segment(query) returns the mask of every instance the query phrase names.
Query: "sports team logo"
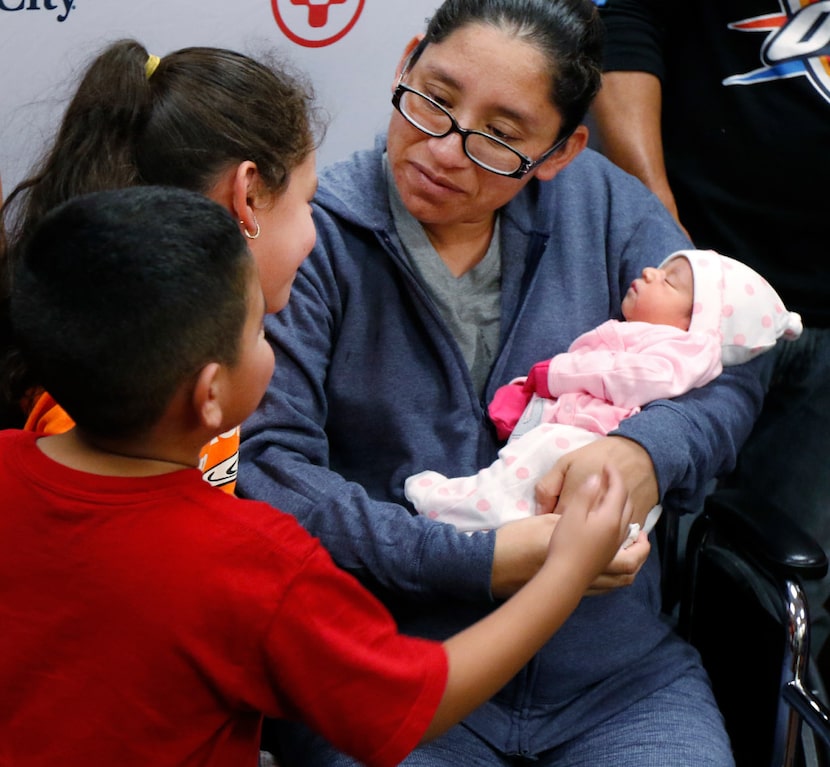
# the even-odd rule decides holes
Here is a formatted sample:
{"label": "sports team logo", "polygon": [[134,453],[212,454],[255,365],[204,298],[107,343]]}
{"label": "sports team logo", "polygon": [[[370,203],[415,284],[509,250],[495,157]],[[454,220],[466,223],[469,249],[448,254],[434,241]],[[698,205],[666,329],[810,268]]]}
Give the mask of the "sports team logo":
{"label": "sports team logo", "polygon": [[363,9],[365,0],[271,0],[274,16],[282,32],[293,42],[306,47],[322,47],[330,45],[344,37],[355,25]]}
{"label": "sports team logo", "polygon": [[748,85],[773,80],[797,77],[806,77],[825,100],[830,101],[830,0],[779,0],[782,13],[772,13],[735,22],[729,25],[730,29],[749,32],[764,32],[768,34],[762,45],[760,56],[762,67],[746,73],[735,75],[724,80],[723,85]]}

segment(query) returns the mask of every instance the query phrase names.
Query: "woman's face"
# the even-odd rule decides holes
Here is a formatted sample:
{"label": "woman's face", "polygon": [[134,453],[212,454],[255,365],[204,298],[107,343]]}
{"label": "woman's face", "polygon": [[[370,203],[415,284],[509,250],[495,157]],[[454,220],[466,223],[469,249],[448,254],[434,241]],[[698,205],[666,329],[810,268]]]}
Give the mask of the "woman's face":
{"label": "woman's face", "polygon": [[[545,58],[537,48],[489,25],[473,24],[458,29],[441,43],[428,45],[418,60],[404,76],[403,83],[431,97],[449,110],[462,128],[484,131],[503,139],[533,160],[555,143],[561,123],[561,116],[549,100],[551,85]],[[488,219],[551,161],[519,180],[501,177],[474,164],[464,153],[460,134],[451,134],[443,138],[429,137],[408,122],[395,110],[390,121],[387,145],[389,162],[398,190],[409,212],[424,225],[446,225],[478,222]]]}

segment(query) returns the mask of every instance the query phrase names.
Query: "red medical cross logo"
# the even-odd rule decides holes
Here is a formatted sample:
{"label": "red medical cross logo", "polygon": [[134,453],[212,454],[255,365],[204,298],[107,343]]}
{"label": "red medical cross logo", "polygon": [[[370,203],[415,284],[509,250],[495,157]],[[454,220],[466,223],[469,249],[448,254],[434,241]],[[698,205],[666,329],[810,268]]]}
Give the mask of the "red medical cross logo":
{"label": "red medical cross logo", "polygon": [[365,0],[270,0],[275,19],[283,34],[294,43],[305,47],[318,48],[331,45],[346,36],[356,24],[365,4]]}
{"label": "red medical cross logo", "polygon": [[308,6],[309,12],[309,24],[311,27],[318,28],[325,26],[328,21],[328,10],[331,5],[346,3],[346,0],[323,0],[323,2],[315,2],[312,0],[291,0],[292,5]]}

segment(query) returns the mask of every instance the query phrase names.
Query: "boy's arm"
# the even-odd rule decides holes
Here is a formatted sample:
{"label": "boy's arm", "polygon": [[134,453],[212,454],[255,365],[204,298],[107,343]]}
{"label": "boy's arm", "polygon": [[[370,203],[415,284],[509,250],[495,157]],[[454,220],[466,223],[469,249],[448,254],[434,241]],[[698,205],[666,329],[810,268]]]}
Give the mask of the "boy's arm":
{"label": "boy's arm", "polygon": [[[251,706],[271,716],[299,720],[324,736],[336,748],[374,766],[398,764],[414,746],[441,734],[497,693],[540,649],[572,613],[595,576],[606,567],[627,533],[631,512],[620,474],[610,468],[581,488],[559,521],[547,547],[546,558],[536,574],[519,592],[481,620],[442,643],[400,634],[393,618],[378,600],[337,567],[323,547],[298,526],[273,514],[274,535],[264,534],[265,559],[249,558],[245,562],[269,584],[264,591],[244,587],[245,597],[231,600],[235,609],[252,609],[262,627],[265,670],[257,663],[235,662],[232,667],[247,676],[243,694]],[[277,580],[270,571],[276,561],[282,574]]]}
{"label": "boy's arm", "polygon": [[538,651],[569,617],[590,585],[616,554],[627,533],[632,512],[620,474],[610,467],[603,471],[603,478],[593,474],[560,510],[563,514],[552,535],[546,561],[536,576],[504,604],[485,618],[444,642],[449,662],[447,688],[423,740],[430,740],[458,722],[502,688]]}

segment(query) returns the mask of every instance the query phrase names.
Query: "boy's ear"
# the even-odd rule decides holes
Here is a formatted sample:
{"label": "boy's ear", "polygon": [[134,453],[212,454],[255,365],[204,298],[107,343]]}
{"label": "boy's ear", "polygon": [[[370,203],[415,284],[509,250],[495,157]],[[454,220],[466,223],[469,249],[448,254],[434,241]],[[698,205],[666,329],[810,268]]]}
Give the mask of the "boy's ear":
{"label": "boy's ear", "polygon": [[192,393],[192,404],[194,414],[201,426],[218,434],[222,431],[224,423],[224,413],[222,395],[223,390],[221,381],[222,365],[216,362],[211,362],[201,369],[196,380]]}
{"label": "boy's ear", "polygon": [[548,181],[552,179],[574,159],[587,145],[589,132],[587,126],[579,125],[563,146],[537,168],[533,173],[539,180]]}

